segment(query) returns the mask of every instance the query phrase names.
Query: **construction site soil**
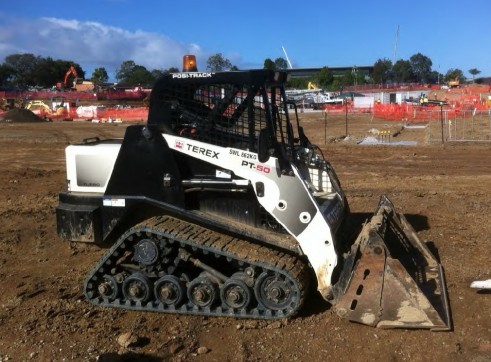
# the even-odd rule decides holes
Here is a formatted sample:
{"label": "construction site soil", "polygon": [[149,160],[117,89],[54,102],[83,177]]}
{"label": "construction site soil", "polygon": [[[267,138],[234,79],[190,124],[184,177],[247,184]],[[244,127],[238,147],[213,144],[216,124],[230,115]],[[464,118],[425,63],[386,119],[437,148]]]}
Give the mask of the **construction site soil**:
{"label": "construction site soil", "polygon": [[[337,171],[354,215],[361,221],[372,213],[381,194],[387,194],[399,211],[404,213],[422,239],[433,241],[445,270],[453,320],[453,330],[449,332],[432,332],[424,330],[385,330],[354,324],[339,318],[315,291],[311,294],[300,314],[289,320],[263,321],[148,313],[96,307],[86,302],[82,290],[84,278],[106,250],[91,245],[70,243],[57,237],[55,215],[59,192],[66,189],[64,147],[88,137],[123,137],[126,124],[94,124],[86,122],[60,122],[0,123],[0,277],[2,288],[0,295],[0,361],[278,361],[491,361],[491,294],[479,293],[469,287],[471,280],[491,278],[491,143],[428,143],[426,128],[405,128],[398,122],[379,121],[363,115],[350,116],[346,126],[344,116],[328,116],[326,123],[323,113],[303,113],[301,117],[306,132],[314,143],[318,144]],[[362,145],[358,143],[367,137],[377,140],[376,130],[391,129],[391,143]]]}

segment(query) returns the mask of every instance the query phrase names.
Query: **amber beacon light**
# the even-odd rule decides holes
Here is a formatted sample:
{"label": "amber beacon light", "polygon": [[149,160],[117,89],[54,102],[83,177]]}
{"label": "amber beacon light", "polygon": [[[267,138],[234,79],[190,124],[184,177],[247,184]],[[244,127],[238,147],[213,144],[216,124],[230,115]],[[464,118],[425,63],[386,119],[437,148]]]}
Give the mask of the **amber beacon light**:
{"label": "amber beacon light", "polygon": [[184,55],[183,60],[183,72],[195,72],[197,71],[196,58],[194,55]]}

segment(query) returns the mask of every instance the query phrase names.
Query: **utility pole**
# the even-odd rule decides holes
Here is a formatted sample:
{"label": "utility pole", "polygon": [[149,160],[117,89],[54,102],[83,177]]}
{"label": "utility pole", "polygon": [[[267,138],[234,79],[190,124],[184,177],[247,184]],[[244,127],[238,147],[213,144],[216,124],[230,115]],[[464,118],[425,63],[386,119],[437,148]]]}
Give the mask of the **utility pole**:
{"label": "utility pole", "polygon": [[399,30],[399,25],[398,25],[395,38],[394,54],[393,65],[394,65],[396,61],[397,55],[398,38]]}

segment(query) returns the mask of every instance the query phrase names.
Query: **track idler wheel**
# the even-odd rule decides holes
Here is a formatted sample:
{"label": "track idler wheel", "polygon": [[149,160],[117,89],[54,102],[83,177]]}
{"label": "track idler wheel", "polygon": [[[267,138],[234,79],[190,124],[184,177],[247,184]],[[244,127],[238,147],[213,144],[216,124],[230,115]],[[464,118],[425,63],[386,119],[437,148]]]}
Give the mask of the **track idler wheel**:
{"label": "track idler wheel", "polygon": [[177,277],[172,275],[166,275],[157,280],[154,285],[154,293],[156,298],[162,303],[166,305],[172,305],[176,306],[181,303],[186,292],[184,282]]}
{"label": "track idler wheel", "polygon": [[243,309],[247,307],[251,301],[252,295],[250,288],[246,284],[246,283],[239,279],[232,278],[225,281],[225,283],[221,286],[220,291],[220,296],[222,301],[228,308],[235,309]]}
{"label": "track idler wheel", "polygon": [[152,294],[152,287],[151,282],[148,277],[141,273],[134,273],[125,279],[123,283],[122,289],[125,299],[134,302],[146,302],[151,298]]}
{"label": "track idler wheel", "polygon": [[200,276],[196,278],[189,283],[187,293],[188,299],[196,306],[203,308],[209,307],[216,301],[218,294],[217,288],[215,284],[209,278]]}

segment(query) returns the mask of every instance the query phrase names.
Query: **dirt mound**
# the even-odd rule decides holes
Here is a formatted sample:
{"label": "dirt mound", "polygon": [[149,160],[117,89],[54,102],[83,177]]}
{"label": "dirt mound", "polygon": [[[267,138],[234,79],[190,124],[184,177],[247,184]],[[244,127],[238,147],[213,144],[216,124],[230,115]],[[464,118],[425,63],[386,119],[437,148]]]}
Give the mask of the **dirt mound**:
{"label": "dirt mound", "polygon": [[29,110],[23,109],[17,109],[17,108],[6,112],[0,116],[0,122],[19,123],[43,122],[47,121],[43,118],[39,117]]}

